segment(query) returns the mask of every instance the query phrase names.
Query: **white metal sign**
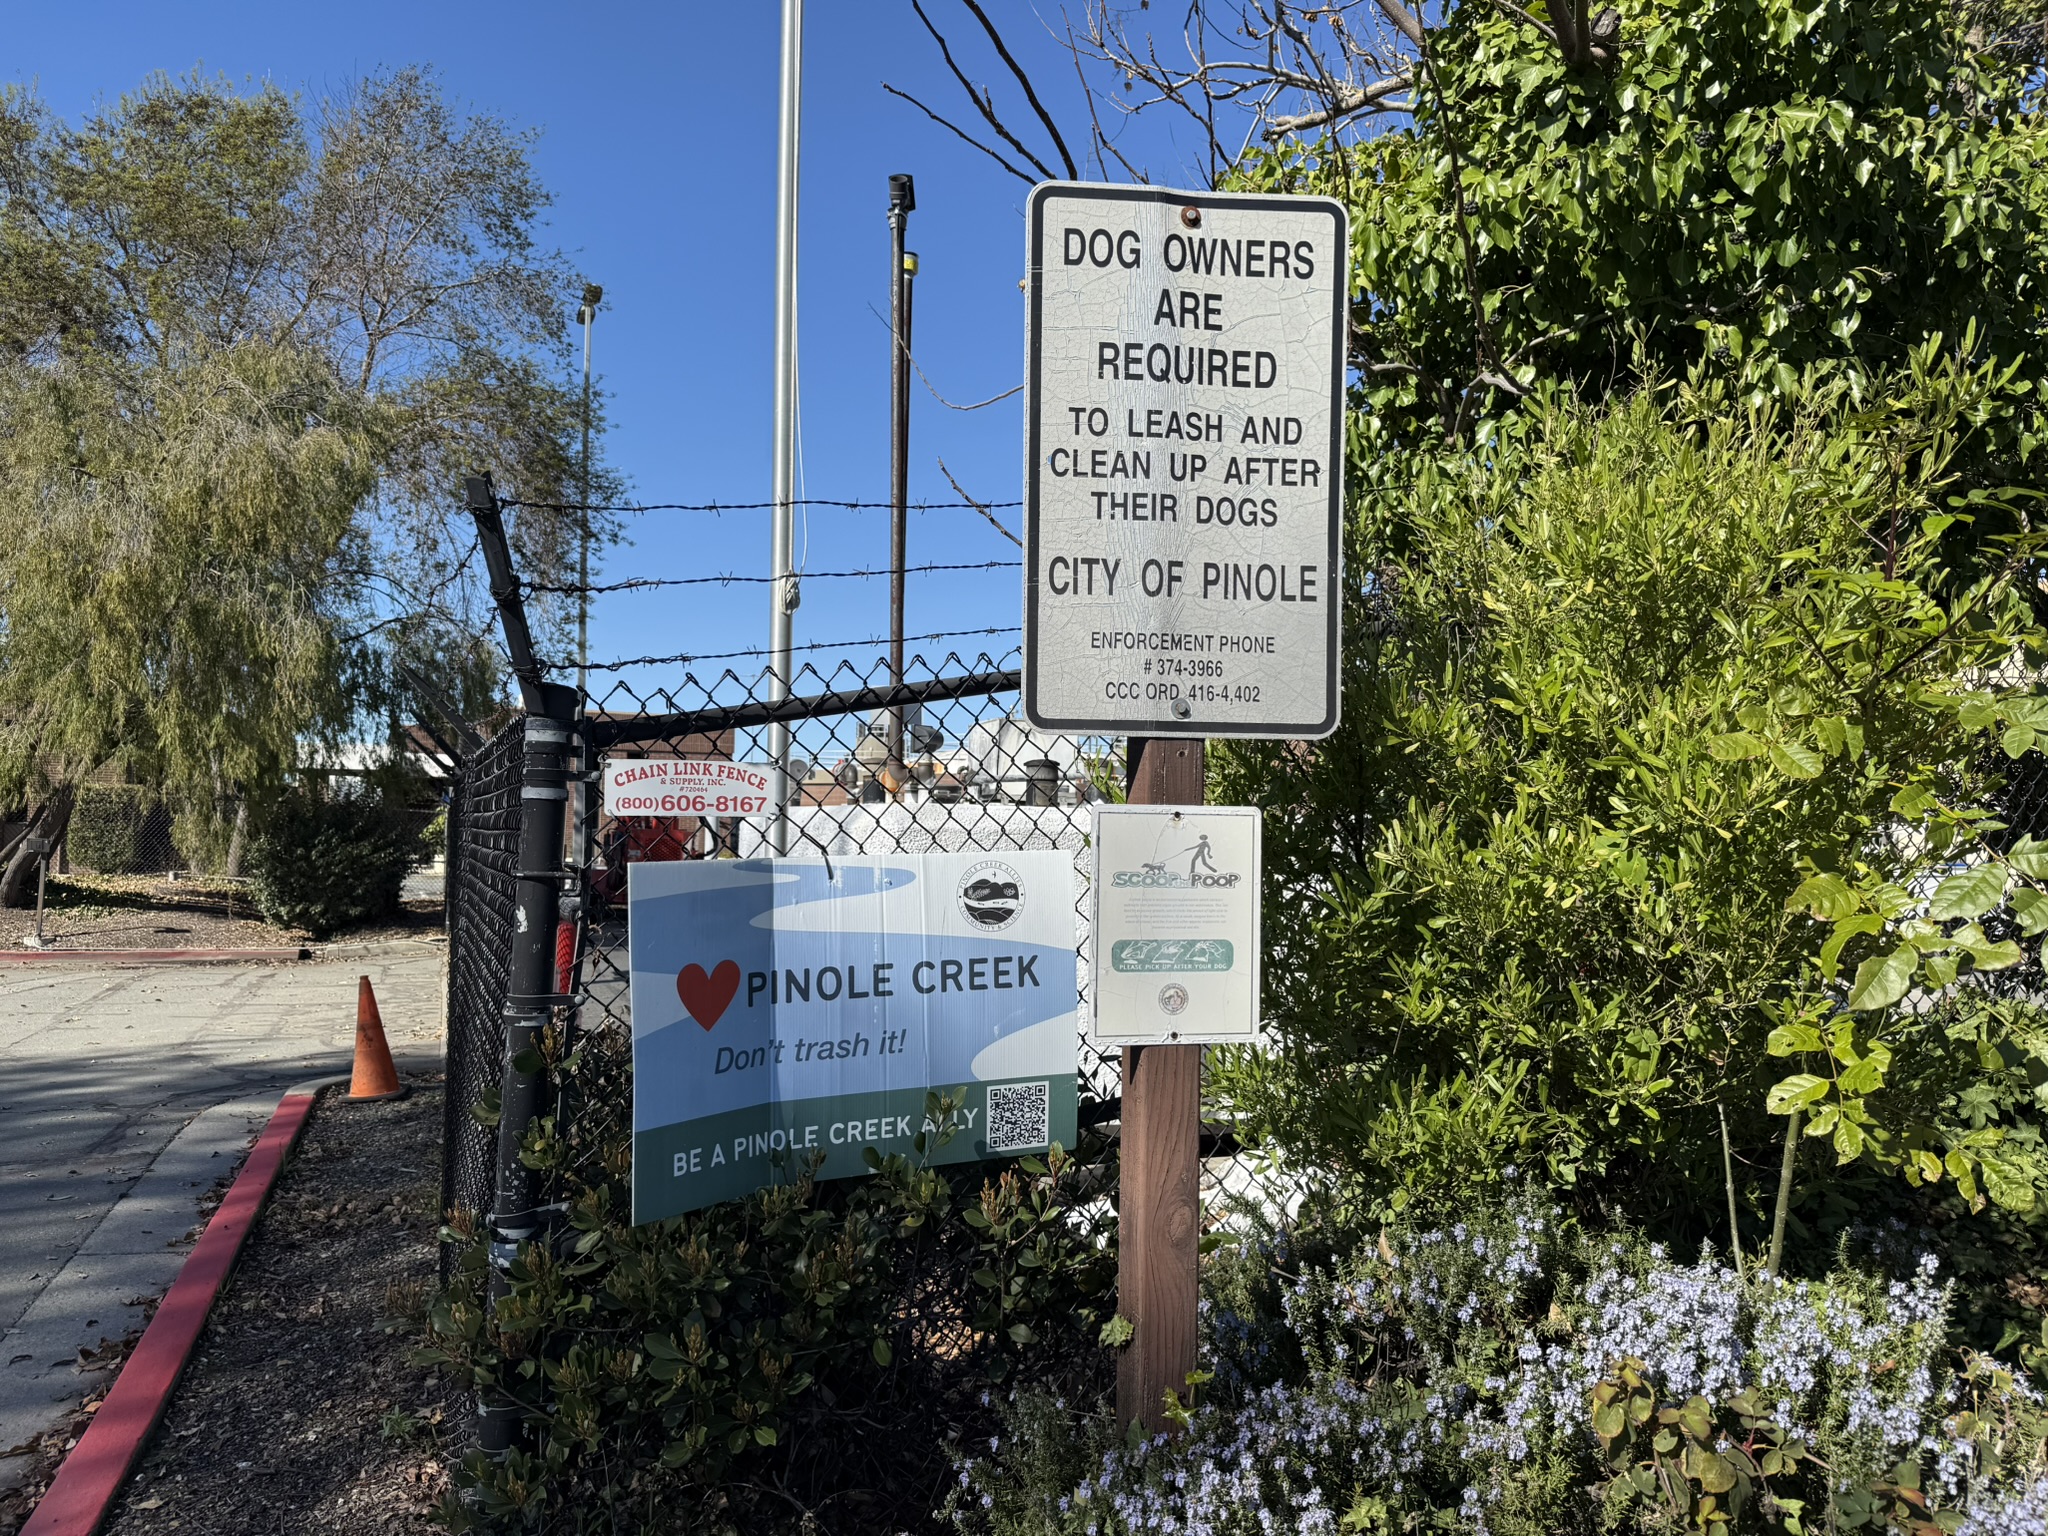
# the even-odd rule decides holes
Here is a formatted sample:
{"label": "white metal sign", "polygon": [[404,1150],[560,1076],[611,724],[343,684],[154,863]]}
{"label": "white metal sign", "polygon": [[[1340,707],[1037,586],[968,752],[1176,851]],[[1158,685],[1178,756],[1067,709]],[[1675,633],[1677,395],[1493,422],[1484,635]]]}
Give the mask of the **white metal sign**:
{"label": "white metal sign", "polygon": [[1338,724],[1343,416],[1348,300],[1348,226],[1344,207],[1333,199],[1046,183],[1030,196],[1024,706],[1033,725],[1060,732],[1300,738],[1327,736]]}
{"label": "white metal sign", "polygon": [[1094,905],[1091,1039],[1099,1045],[1254,1042],[1258,1039],[1260,986],[1261,816],[1252,808],[1103,805],[1096,808],[1093,833],[1093,895]]}
{"label": "white metal sign", "polygon": [[609,759],[604,763],[603,808],[612,816],[757,816],[773,814],[784,798],[780,791],[782,776],[774,766],[698,758]]}

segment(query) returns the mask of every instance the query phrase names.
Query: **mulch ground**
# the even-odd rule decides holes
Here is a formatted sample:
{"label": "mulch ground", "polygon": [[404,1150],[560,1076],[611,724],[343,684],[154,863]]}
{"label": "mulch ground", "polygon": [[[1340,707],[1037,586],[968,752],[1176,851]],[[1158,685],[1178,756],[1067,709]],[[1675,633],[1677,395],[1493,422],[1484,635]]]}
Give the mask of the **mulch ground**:
{"label": "mulch ground", "polygon": [[414,1089],[405,1100],[352,1106],[330,1089],[322,1098],[200,1341],[154,1440],[104,1530],[111,1536],[147,1536],[170,1531],[211,1536],[381,1536],[437,1530],[427,1516],[445,1488],[457,1404],[443,1382],[407,1360],[419,1339],[419,1319],[436,1280],[442,1088],[438,1076],[408,1078]]}
{"label": "mulch ground", "polygon": [[[307,933],[265,922],[250,903],[247,887],[241,883],[194,878],[171,879],[160,876],[72,876],[52,876],[47,886],[43,932],[45,949],[228,949],[294,947],[310,943]],[[427,935],[442,928],[442,908],[439,902],[407,902],[403,911],[388,922],[342,935],[350,943]],[[0,909],[0,949],[27,948],[36,926],[34,910]]]}

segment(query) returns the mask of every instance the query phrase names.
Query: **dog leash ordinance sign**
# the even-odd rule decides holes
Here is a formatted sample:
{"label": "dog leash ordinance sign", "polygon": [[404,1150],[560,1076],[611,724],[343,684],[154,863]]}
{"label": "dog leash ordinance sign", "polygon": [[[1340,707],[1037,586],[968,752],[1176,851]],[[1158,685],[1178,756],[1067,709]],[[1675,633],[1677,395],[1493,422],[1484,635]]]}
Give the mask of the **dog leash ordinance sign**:
{"label": "dog leash ordinance sign", "polygon": [[1043,183],[1029,197],[1024,705],[1032,724],[1057,732],[1320,739],[1338,724],[1345,351],[1349,320],[1347,211],[1333,198],[1200,193],[1146,187]]}

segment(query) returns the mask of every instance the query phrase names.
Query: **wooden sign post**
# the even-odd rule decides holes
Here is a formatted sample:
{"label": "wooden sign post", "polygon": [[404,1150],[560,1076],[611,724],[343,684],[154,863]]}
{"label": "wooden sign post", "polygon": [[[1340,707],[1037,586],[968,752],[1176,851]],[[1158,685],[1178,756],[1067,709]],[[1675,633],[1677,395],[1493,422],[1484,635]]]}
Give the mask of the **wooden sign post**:
{"label": "wooden sign post", "polygon": [[[1340,704],[1344,409],[1350,307],[1348,213],[1331,198],[1045,182],[1028,204],[1023,714],[1041,732],[1129,738],[1129,803],[1202,808],[1206,738],[1321,739],[1337,728]],[[1183,853],[1187,869],[1169,869],[1164,848],[1110,871],[1118,921],[1142,930],[1151,911],[1232,906],[1248,923],[1240,941],[1183,916],[1166,931],[1125,936],[1120,956],[1097,941],[1097,964],[1128,980],[1108,1002],[1097,987],[1093,1040],[1123,1051],[1118,1310],[1135,1328],[1119,1366],[1118,1419],[1163,1429],[1167,1392],[1182,1393],[1197,1361],[1201,1043],[1256,1036],[1256,907],[1256,838],[1227,833],[1221,819]],[[1229,840],[1249,859],[1234,875],[1208,861]],[[1236,903],[1176,903],[1169,892],[1217,894],[1236,889]],[[1247,1022],[1234,1031],[1216,1017],[1224,995]],[[1153,990],[1134,1010],[1141,975]]]}
{"label": "wooden sign post", "polygon": [[[1200,1161],[1199,1154],[1202,1047],[1197,1044],[1128,1046],[1122,1052],[1122,1085],[1118,1308],[1136,1330],[1118,1363],[1117,1410],[1120,1426],[1141,1420],[1148,1434],[1164,1429],[1166,1392],[1182,1393],[1197,1362]],[[1205,794],[1203,739],[1132,737],[1128,742],[1127,799],[1134,804],[1201,805]]]}

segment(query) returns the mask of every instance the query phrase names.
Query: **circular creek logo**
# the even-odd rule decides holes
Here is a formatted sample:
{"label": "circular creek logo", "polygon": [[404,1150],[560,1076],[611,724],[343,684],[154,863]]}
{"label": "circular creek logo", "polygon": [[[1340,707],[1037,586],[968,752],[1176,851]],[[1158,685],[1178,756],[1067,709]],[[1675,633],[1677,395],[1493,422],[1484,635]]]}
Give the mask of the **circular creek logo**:
{"label": "circular creek logo", "polygon": [[961,911],[976,927],[989,931],[1000,931],[1014,923],[1024,908],[1023,884],[1014,868],[998,860],[986,860],[971,866],[961,878],[957,893]]}
{"label": "circular creek logo", "polygon": [[1169,983],[1161,989],[1158,995],[1158,1004],[1162,1012],[1170,1017],[1177,1017],[1186,1010],[1189,1000],[1189,995],[1185,987],[1177,983]]}

